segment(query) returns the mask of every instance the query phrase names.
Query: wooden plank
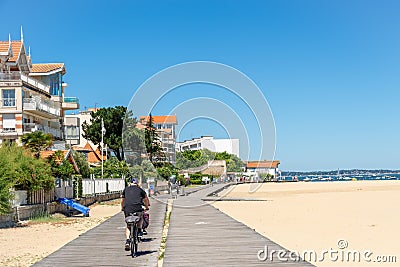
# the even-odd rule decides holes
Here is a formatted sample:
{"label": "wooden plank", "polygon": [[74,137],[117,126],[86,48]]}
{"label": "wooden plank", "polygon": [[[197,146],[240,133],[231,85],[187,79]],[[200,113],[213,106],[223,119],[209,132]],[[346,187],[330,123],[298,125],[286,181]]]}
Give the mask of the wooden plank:
{"label": "wooden plank", "polygon": [[[259,261],[256,253],[266,245],[271,249],[279,250],[284,248],[260,235],[253,230],[223,213],[201,200],[224,185],[217,185],[213,187],[205,187],[188,190],[189,196],[180,196],[174,202],[167,240],[167,244],[164,259],[164,266],[258,266],[262,265],[283,266],[313,266],[306,262],[282,262],[275,257],[271,260]],[[116,215],[95,228],[87,232],[33,266],[157,266],[158,250],[160,246],[165,209],[166,196],[158,196],[159,200],[152,199],[151,203],[149,235],[146,237],[148,242],[141,243],[139,248],[144,252],[141,256],[132,259],[128,253],[124,251],[124,224],[122,212]]]}
{"label": "wooden plank", "polygon": [[188,266],[261,266],[267,265],[288,266],[312,266],[311,264],[301,261],[302,262],[281,261],[275,256],[272,260],[260,261],[257,256],[258,251],[262,249],[267,245],[269,249],[280,250],[285,249],[259,234],[245,225],[235,220],[201,200],[201,199],[227,185],[216,185],[193,193],[186,197],[178,197],[174,202],[173,210],[172,210],[163,267]]}
{"label": "wooden plank", "polygon": [[125,225],[123,213],[121,212],[106,221],[98,226],[90,230],[42,260],[33,265],[34,267],[55,266],[149,266],[157,266],[158,252],[160,246],[166,205],[165,203],[151,199],[150,223],[148,230],[148,235],[144,236],[144,242],[139,244],[140,256],[135,258],[130,257],[130,252],[124,251],[125,237]]}

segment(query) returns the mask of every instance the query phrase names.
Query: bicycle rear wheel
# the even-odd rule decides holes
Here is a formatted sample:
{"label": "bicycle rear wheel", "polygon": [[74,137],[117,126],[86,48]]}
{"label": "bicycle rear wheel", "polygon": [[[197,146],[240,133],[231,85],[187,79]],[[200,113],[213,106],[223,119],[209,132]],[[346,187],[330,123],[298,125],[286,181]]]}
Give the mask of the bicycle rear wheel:
{"label": "bicycle rear wheel", "polygon": [[135,257],[137,253],[138,247],[138,229],[136,223],[134,223],[131,227],[131,240],[130,245],[131,253],[132,257]]}

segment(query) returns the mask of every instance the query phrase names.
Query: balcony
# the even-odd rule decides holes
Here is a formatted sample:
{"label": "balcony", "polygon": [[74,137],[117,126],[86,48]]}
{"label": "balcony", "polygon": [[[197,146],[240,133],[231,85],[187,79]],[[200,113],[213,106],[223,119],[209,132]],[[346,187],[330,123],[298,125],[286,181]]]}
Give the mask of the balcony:
{"label": "balcony", "polygon": [[65,110],[70,110],[79,109],[80,105],[79,104],[79,99],[76,97],[64,97],[62,104],[62,108]]}
{"label": "balcony", "polygon": [[0,99],[0,108],[9,108],[16,107],[16,99],[14,98],[6,98],[4,99]]}
{"label": "balcony", "polygon": [[47,85],[33,78],[27,76],[19,72],[10,72],[8,73],[0,73],[0,86],[22,86],[22,84],[25,84],[32,87],[37,90],[45,93],[50,94],[50,86]]}
{"label": "balcony", "polygon": [[48,133],[52,135],[54,137],[58,139],[62,139],[62,134],[61,130],[53,128],[39,124],[31,123],[24,123],[23,125],[23,129],[24,133],[30,132],[41,131],[44,133]]}
{"label": "balcony", "polygon": [[55,107],[50,101],[47,101],[36,98],[24,98],[23,101],[23,108],[25,111],[29,111],[35,114],[43,116],[47,118],[55,118],[59,117],[61,113],[59,108]]}

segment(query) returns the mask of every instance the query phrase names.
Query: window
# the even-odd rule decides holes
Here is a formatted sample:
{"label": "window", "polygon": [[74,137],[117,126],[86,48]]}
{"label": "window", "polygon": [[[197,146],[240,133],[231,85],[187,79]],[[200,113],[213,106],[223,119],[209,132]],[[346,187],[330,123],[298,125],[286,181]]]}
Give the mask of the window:
{"label": "window", "polygon": [[58,74],[57,75],[53,75],[50,79],[50,91],[51,95],[57,96],[61,96],[60,83],[60,78]]}
{"label": "window", "polygon": [[15,124],[16,126],[15,118],[15,114],[4,114],[2,115],[3,119],[3,131],[15,131]]}
{"label": "window", "polygon": [[77,126],[66,126],[66,139],[79,139],[79,127]]}
{"label": "window", "polygon": [[5,107],[15,107],[15,90],[13,89],[8,89],[6,90],[2,90],[2,106]]}

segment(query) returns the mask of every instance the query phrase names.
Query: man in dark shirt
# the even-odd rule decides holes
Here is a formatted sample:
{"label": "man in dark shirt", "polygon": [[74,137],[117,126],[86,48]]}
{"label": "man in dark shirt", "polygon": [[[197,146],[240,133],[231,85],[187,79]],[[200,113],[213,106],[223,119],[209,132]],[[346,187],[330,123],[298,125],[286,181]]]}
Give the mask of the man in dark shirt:
{"label": "man in dark shirt", "polygon": [[[132,177],[131,184],[123,190],[122,195],[121,208],[124,213],[125,217],[130,216],[130,214],[136,212],[140,218],[138,225],[140,236],[142,233],[142,227],[143,219],[142,214],[143,210],[142,206],[145,206],[145,210],[149,210],[149,200],[145,191],[139,187],[138,183],[138,179]],[[129,237],[130,233],[130,229],[127,225],[126,231],[126,237],[125,250],[129,251],[130,247],[130,242]]]}

